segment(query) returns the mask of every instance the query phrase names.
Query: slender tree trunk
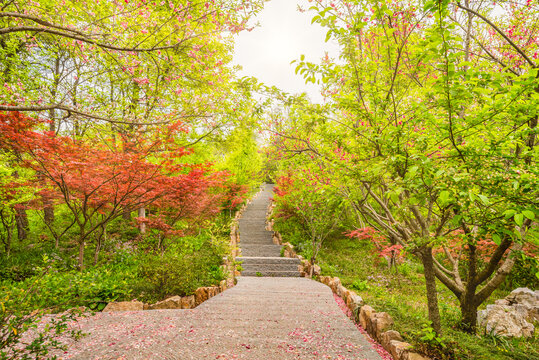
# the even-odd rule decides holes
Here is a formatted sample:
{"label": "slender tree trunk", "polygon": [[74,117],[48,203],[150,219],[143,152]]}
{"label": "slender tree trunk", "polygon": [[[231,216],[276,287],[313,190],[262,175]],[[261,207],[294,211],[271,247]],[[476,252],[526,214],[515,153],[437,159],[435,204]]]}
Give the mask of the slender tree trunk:
{"label": "slender tree trunk", "polygon": [[[14,206],[15,214],[15,218],[17,229],[17,233],[19,242],[27,238],[27,232],[29,228],[29,224],[27,214],[25,208],[18,206]],[[18,171],[14,171],[12,175],[17,180],[19,177]]]}
{"label": "slender tree trunk", "polygon": [[[55,217],[54,210],[50,197],[49,197],[46,193],[42,195],[43,209],[44,221],[47,225],[48,227],[52,227],[54,222]],[[46,183],[45,178],[43,174],[38,173],[38,181],[41,185],[45,185]]]}
{"label": "slender tree trunk", "polygon": [[424,247],[420,252],[423,265],[424,269],[424,275],[426,283],[427,300],[429,320],[432,322],[432,326],[435,332],[439,334],[441,333],[441,327],[440,314],[438,305],[436,283],[433,258],[432,257],[432,248],[428,247]]}
{"label": "slender tree trunk", "polygon": [[52,226],[53,223],[55,218],[54,209],[49,198],[44,198],[43,201],[45,206],[44,207],[44,221],[51,226]]}
{"label": "slender tree trunk", "polygon": [[[145,218],[146,216],[146,212],[145,207],[142,207],[138,209],[138,217],[141,218]],[[139,229],[141,234],[145,234],[146,232],[146,224],[142,222],[139,225]]]}
{"label": "slender tree trunk", "polygon": [[84,234],[84,231],[81,231],[81,234],[79,240],[79,247],[78,262],[79,270],[81,270],[82,271],[84,267],[84,262],[85,242],[85,238],[81,235]]}
{"label": "slender tree trunk", "polygon": [[6,226],[7,237],[6,250],[6,254],[8,258],[10,256],[12,240],[12,227],[10,226]]}
{"label": "slender tree trunk", "polygon": [[6,256],[9,257],[10,256],[12,240],[12,222],[6,219],[6,218],[0,211],[0,219],[2,224],[6,231],[6,240],[4,241],[5,249]]}

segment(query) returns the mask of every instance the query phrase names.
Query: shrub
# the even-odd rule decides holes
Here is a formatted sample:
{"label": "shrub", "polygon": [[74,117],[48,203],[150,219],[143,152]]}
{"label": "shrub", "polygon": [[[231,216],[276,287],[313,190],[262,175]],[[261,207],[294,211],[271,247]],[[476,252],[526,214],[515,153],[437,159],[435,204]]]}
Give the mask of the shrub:
{"label": "shrub", "polygon": [[[70,337],[77,339],[82,335],[80,330],[68,329],[68,323],[74,320],[81,312],[73,311],[52,318],[42,323],[43,311],[31,311],[35,304],[33,300],[36,294],[41,277],[37,277],[33,282],[24,292],[19,289],[15,291],[6,290],[0,296],[0,360],[15,359],[42,359],[49,358],[49,351],[53,349],[67,349],[64,345],[57,340],[58,336],[65,333]],[[45,269],[42,276],[47,276],[49,269]],[[30,334],[26,334],[29,330]]]}
{"label": "shrub", "polygon": [[140,257],[137,274],[139,281],[136,291],[140,298],[149,301],[161,300],[169,296],[177,295],[184,296],[193,293],[199,287],[217,284],[226,277],[220,266],[223,254],[219,248],[205,240],[201,243],[195,242],[191,248],[182,246],[169,248],[164,254],[146,254]]}

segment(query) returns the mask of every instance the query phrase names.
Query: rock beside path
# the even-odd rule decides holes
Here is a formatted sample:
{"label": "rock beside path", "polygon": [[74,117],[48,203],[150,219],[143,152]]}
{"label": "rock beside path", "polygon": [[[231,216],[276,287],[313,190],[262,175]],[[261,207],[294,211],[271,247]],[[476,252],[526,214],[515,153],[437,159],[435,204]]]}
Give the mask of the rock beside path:
{"label": "rock beside path", "polygon": [[139,301],[123,301],[121,302],[112,302],[107,304],[103,311],[104,312],[130,311],[139,311],[144,309],[144,303],[143,303]]}

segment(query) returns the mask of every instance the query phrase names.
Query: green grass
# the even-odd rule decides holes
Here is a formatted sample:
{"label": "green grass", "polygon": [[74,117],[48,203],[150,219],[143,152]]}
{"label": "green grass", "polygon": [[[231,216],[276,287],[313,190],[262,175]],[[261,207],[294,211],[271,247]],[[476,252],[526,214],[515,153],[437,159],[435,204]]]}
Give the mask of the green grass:
{"label": "green grass", "polygon": [[[395,322],[393,329],[400,332],[405,340],[421,348],[425,346],[419,339],[419,332],[427,321],[426,299],[422,265],[412,258],[399,265],[397,275],[394,270],[389,270],[386,261],[373,252],[372,245],[366,241],[353,240],[337,234],[332,238],[327,240],[318,256],[318,261],[324,276],[338,276],[346,287],[355,290],[371,306],[377,311],[384,311],[390,314]],[[446,347],[446,359],[495,360],[524,360],[539,359],[537,338],[527,339],[508,339],[491,336],[470,335],[455,329],[460,317],[458,301],[452,293],[438,282],[438,297],[441,314],[444,340]],[[285,225],[279,222],[276,226],[286,240],[301,248],[302,237],[300,231],[294,228],[290,221]],[[497,290],[481,308],[507,295],[508,291]]]}

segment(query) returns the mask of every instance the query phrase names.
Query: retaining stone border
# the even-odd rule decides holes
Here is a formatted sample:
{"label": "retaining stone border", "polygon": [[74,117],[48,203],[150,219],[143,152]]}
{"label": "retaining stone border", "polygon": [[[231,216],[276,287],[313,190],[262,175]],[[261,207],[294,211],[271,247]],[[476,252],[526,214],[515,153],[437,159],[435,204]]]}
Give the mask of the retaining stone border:
{"label": "retaining stone border", "polygon": [[[354,318],[353,320],[361,325],[373,339],[380,343],[385,350],[390,353],[394,360],[431,360],[422,355],[413,351],[413,346],[406,342],[404,342],[400,333],[394,330],[388,330],[394,323],[392,318],[387,312],[377,312],[370,306],[365,304],[364,300],[353,291],[348,289],[342,285],[341,280],[337,277],[321,276],[321,268],[317,265],[313,265],[307,260],[296,253],[293,245],[288,242],[283,242],[282,235],[273,229],[274,221],[268,221],[268,230],[274,231],[274,242],[279,245],[283,245],[283,255],[287,257],[300,259],[301,263],[298,267],[302,277],[307,277],[320,282],[330,287],[333,293],[342,298],[352,313]],[[275,206],[272,202],[268,208],[268,215],[272,213]]]}

